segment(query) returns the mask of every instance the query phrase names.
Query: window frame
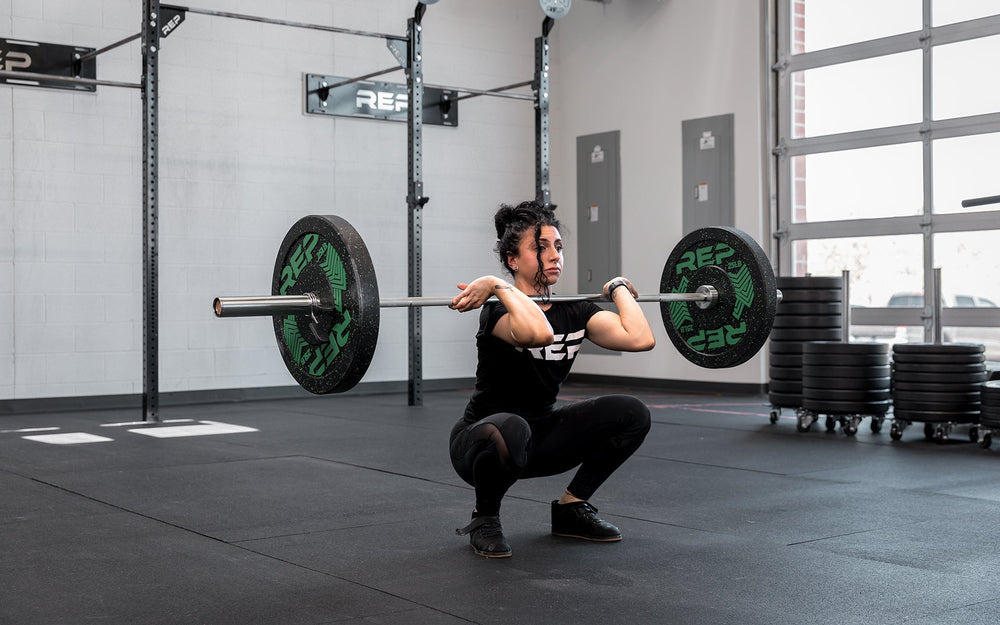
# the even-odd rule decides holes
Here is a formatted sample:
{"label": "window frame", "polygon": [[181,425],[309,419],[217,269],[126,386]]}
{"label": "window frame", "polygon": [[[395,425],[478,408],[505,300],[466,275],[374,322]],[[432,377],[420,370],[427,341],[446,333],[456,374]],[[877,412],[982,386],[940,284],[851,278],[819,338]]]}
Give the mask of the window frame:
{"label": "window frame", "polygon": [[[932,0],[922,0],[922,30],[807,52],[793,53],[793,6],[797,0],[761,0],[764,27],[765,99],[763,132],[767,146],[765,186],[769,191],[767,201],[773,221],[773,257],[779,275],[794,275],[793,243],[798,240],[915,234],[923,235],[923,292],[934,293],[934,235],[940,233],[998,230],[1000,209],[955,213],[933,212],[933,146],[934,140],[1000,132],[1000,112],[937,120],[933,119],[933,53],[936,46],[1000,34],[1000,14],[932,27]],[[804,155],[913,142],[922,144],[922,212],[916,215],[817,222],[794,222],[792,157]],[[793,73],[913,50],[922,50],[922,122],[794,139]],[[918,325],[912,310],[896,308],[858,308],[851,311],[853,325]],[[1000,327],[1000,310],[983,308],[943,309],[942,326]],[[934,341],[933,307],[920,308],[919,324],[924,326],[924,341]]]}

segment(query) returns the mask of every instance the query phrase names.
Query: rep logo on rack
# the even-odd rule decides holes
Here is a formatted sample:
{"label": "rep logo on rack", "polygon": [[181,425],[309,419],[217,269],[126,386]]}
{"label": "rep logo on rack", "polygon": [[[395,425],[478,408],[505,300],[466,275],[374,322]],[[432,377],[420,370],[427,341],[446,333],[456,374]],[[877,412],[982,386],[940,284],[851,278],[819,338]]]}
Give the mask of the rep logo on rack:
{"label": "rep logo on rack", "polygon": [[[356,96],[356,108],[361,112],[368,112],[376,110],[381,111],[397,112],[405,111],[408,107],[408,94],[380,91],[376,91],[365,89],[358,89]],[[370,111],[365,111],[366,107]]]}
{"label": "rep logo on rack", "polygon": [[13,71],[28,69],[32,64],[32,57],[27,53],[22,51],[8,50],[0,48],[0,70]]}
{"label": "rep logo on rack", "polygon": [[70,84],[58,78],[73,78],[96,79],[96,59],[88,56],[93,52],[94,48],[4,38],[0,37],[0,71],[24,74],[21,76],[12,76],[8,73],[0,78],[0,84],[12,84],[59,89],[87,91],[96,91],[96,85],[80,84]]}

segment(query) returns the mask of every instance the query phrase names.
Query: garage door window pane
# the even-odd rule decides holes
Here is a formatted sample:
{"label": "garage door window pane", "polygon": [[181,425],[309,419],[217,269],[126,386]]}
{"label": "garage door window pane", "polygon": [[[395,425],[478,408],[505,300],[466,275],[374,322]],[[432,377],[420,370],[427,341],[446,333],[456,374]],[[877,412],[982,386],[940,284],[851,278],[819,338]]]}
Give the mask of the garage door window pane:
{"label": "garage door window pane", "polygon": [[[935,265],[941,268],[941,281],[945,305],[954,307],[971,308],[995,320],[1000,302],[1000,276],[995,269],[1000,266],[1000,231],[941,233],[934,236],[934,253]],[[984,344],[988,360],[1000,361],[1000,327],[993,326],[973,327],[952,327],[944,326],[943,331],[945,342],[964,342]]]}
{"label": "garage door window pane", "polygon": [[[934,171],[934,213],[977,212],[987,210],[1000,210],[1000,205],[988,205],[965,208],[961,206],[962,200],[967,199],[1000,195],[1000,179],[997,174],[998,158],[1000,151],[1000,134],[988,134],[938,140],[933,143]],[[1000,236],[994,232],[991,247],[997,248]]]}
{"label": "garage door window pane", "polygon": [[933,110],[935,119],[945,119],[989,113],[1000,111],[1000,83],[984,71],[984,63],[990,65],[1000,57],[1000,35],[934,47],[933,52]]}
{"label": "garage door window pane", "polygon": [[932,7],[933,25],[937,26],[948,24],[1000,14],[1000,0],[934,0]]}
{"label": "garage door window pane", "polygon": [[948,306],[996,307],[1000,300],[1000,274],[996,271],[1000,264],[1000,229],[991,231],[947,233],[934,235],[934,265],[941,268],[942,291],[948,296],[945,301]]}
{"label": "garage door window pane", "polygon": [[823,153],[795,157],[791,165],[795,182],[793,186],[794,218],[795,223],[915,215],[921,213],[923,201],[920,180],[922,173],[922,146],[916,143]]}
{"label": "garage door window pane", "polygon": [[868,0],[808,0],[795,8],[799,18],[798,27],[804,27],[804,51],[812,51],[909,32],[921,30],[921,0],[879,0],[875,2]]}
{"label": "garage door window pane", "polygon": [[795,275],[840,276],[845,269],[850,271],[850,304],[856,306],[886,306],[890,296],[896,292],[922,290],[923,251],[921,235],[897,235],[892,236],[802,240],[794,242],[797,261]]}
{"label": "garage door window pane", "polygon": [[920,122],[922,118],[921,93],[921,51],[911,51],[904,53],[891,55],[797,72],[792,75],[793,83],[804,98],[797,98],[793,104],[797,119],[794,132],[796,138],[817,136]]}

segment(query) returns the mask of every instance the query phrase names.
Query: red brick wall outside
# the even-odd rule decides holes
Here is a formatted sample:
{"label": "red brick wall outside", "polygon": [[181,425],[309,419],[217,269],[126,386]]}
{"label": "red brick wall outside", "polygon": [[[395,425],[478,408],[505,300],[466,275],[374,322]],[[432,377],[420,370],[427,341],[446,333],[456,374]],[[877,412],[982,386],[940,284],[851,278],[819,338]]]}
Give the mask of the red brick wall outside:
{"label": "red brick wall outside", "polygon": [[[806,165],[805,158],[800,156],[792,159],[790,170],[792,178],[792,214],[794,223],[801,223],[807,220],[806,201]],[[805,102],[806,89],[803,71],[791,75],[792,100],[791,133],[792,138],[801,138],[805,136],[805,121],[806,109]],[[805,4],[807,0],[791,0],[792,12],[791,54],[799,54],[805,52]],[[792,265],[792,275],[805,275],[807,266],[806,245],[795,244],[793,248]]]}

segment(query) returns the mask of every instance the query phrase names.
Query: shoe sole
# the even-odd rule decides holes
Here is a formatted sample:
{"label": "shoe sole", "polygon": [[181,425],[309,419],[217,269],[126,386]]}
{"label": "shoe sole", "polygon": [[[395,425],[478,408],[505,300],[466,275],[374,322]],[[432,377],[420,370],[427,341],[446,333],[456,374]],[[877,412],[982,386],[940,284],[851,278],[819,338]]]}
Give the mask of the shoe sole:
{"label": "shoe sole", "polygon": [[552,532],[553,535],[562,537],[575,538],[595,542],[617,542],[622,540],[622,536],[620,535],[612,537],[596,537],[562,533]]}
{"label": "shoe sole", "polygon": [[512,556],[512,552],[500,553],[490,553],[477,550],[473,548],[474,554],[486,558],[495,559],[508,558]]}

